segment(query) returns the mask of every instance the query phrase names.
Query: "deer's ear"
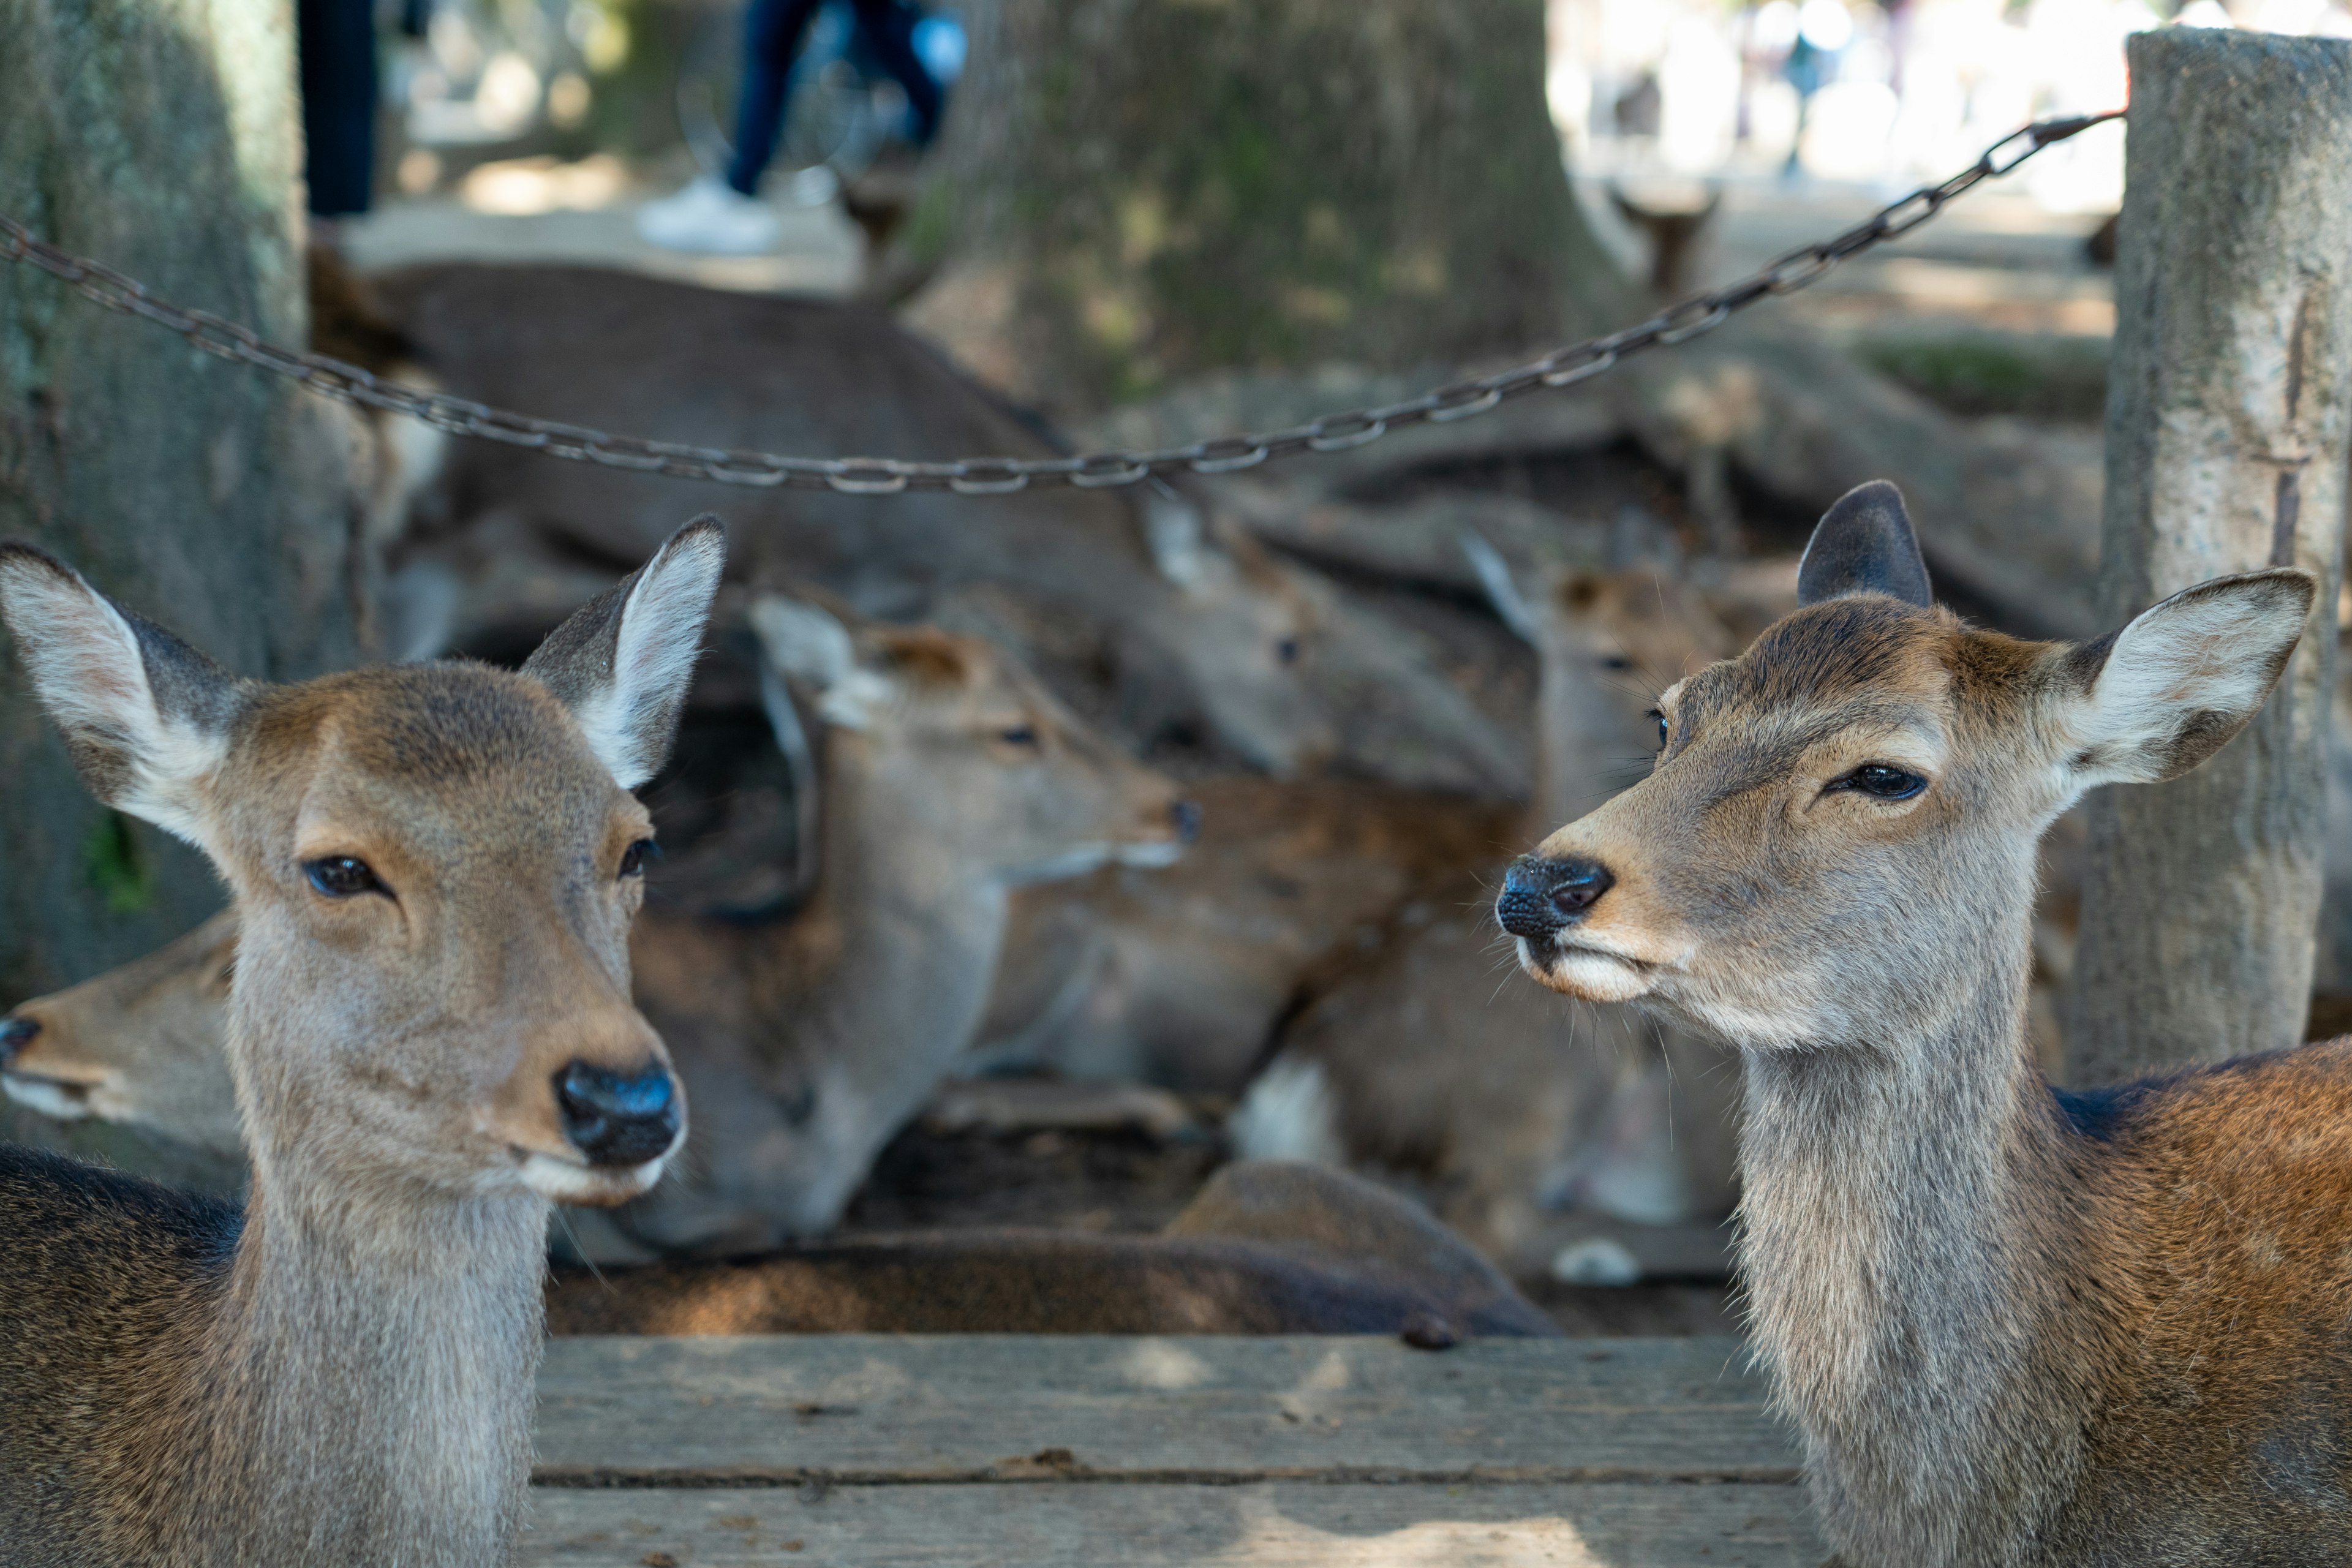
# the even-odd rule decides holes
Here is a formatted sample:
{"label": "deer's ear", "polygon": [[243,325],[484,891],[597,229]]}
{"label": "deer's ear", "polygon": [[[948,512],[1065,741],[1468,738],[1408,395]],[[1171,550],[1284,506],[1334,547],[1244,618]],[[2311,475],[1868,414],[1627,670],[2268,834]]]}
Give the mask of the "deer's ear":
{"label": "deer's ear", "polygon": [[247,687],[163,629],[114,605],[69,568],[29,544],[0,543],[0,613],[12,631],[39,700],[62,732],[68,752],[88,787],[106,804],[200,845],[201,784],[222,763]]}
{"label": "deer's ear", "polygon": [[1543,645],[1543,630],[1539,615],[1504,556],[1483,535],[1465,528],[1456,538],[1494,611],[1509,630],[1534,647]]}
{"label": "deer's ear", "polygon": [[1139,492],[1145,539],[1155,566],[1164,579],[1178,588],[1190,588],[1200,583],[1213,558],[1201,510],[1171,487],[1157,479],[1147,482]]}
{"label": "deer's ear", "polygon": [[851,633],[837,617],[814,604],[778,595],[766,595],[754,602],[749,618],[763,649],[762,684],[780,682],[803,694],[827,723],[840,728],[866,730],[896,692],[888,678],[860,667]]}
{"label": "deer's ear", "polygon": [[2070,765],[2081,788],[2111,782],[2160,782],[2186,773],[2220,749],[2253,718],[2273,690],[2305,628],[2317,585],[2309,573],[2284,569],[2216,579],[2174,595],[2145,612],[2119,632],[2071,650],[2065,657],[2077,710],[2069,726],[2075,747]]}
{"label": "deer's ear", "polygon": [[635,788],[659,771],[671,749],[724,562],[725,534],[716,517],[704,516],[681,528],[635,574],[575,613],[546,639],[522,667],[572,710],[594,751],[624,788]]}
{"label": "deer's ear", "polygon": [[1880,593],[1925,608],[1933,603],[1932,590],[1915,531],[1899,490],[1888,481],[1874,480],[1853,489],[1833,504],[1818,522],[1799,566],[1798,599],[1801,606],[1858,593]]}

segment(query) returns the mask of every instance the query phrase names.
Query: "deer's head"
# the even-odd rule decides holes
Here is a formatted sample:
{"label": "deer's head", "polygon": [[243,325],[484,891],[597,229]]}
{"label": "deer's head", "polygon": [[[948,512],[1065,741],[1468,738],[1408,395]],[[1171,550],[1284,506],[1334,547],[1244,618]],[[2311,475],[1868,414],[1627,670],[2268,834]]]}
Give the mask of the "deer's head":
{"label": "deer's head", "polygon": [[1638,999],[1743,1047],[1886,1042],[1933,1027],[1979,985],[1987,965],[2024,952],[2040,832],[2084,790],[2107,782],[2160,782],[2189,770],[2236,734],[2262,706],[2301,635],[2315,589],[2308,574],[2284,569],[2218,579],[2164,600],[2116,633],[2089,644],[2031,643],[1973,628],[1935,605],[1911,525],[1894,487],[1875,482],[1843,499],[1819,524],[1800,573],[1800,606],[1735,659],[1713,665],[1667,688],[1655,712],[1659,756],[1649,777],[1550,837],[1511,869],[1496,909],[1529,973],[1554,989],[1599,1001]]}
{"label": "deer's head", "polygon": [[771,718],[780,731],[798,725],[786,691],[808,704],[827,727],[827,748],[845,754],[859,799],[827,804],[866,813],[894,838],[932,846],[944,870],[973,886],[1010,886],[1082,874],[1112,860],[1146,865],[1172,861],[1192,836],[1194,813],[1164,777],[1140,766],[1076,718],[1019,663],[982,639],[923,628],[866,623],[855,628],[813,603],[771,595],[755,604],[751,618],[761,643]]}
{"label": "deer's head", "polygon": [[59,1120],[95,1119],[144,1127],[215,1154],[242,1158],[242,1132],[232,1084],[223,1062],[223,1038],[236,946],[236,917],[225,911],[155,952],[53,994],[23,1002],[0,1021],[0,1090],[23,1105]]}
{"label": "deer's head", "polygon": [[362,1192],[531,1193],[564,1201],[620,1202],[653,1184],[681,1133],[684,1107],[661,1042],[630,1003],[626,943],[651,824],[631,791],[661,765],[673,738],[724,550],[720,530],[708,519],[678,531],[644,568],[559,627],[519,674],[461,662],[369,669],[278,687],[234,678],[161,628],[112,605],[61,563],[26,545],[0,546],[0,610],[85,782],[102,800],[187,838],[207,852],[234,890],[240,925],[226,1047],[257,1173],[282,1185],[329,1168]]}
{"label": "deer's head", "polygon": [[1736,650],[1735,639],[1696,592],[1677,576],[1648,565],[1598,572],[1555,562],[1516,572],[1483,537],[1466,532],[1461,542],[1498,616],[1539,656],[1537,806],[1556,819],[1611,795],[1645,766],[1655,743],[1651,701],[1657,689]]}
{"label": "deer's head", "polygon": [[1156,569],[1173,592],[1165,624],[1144,627],[1147,655],[1181,673],[1178,683],[1213,732],[1255,765],[1285,778],[1313,771],[1332,758],[1341,743],[1339,730],[1318,691],[1316,671],[1328,637],[1329,610],[1301,574],[1273,561],[1256,542],[1236,529],[1214,527],[1189,500],[1150,486],[1142,495],[1145,535]]}

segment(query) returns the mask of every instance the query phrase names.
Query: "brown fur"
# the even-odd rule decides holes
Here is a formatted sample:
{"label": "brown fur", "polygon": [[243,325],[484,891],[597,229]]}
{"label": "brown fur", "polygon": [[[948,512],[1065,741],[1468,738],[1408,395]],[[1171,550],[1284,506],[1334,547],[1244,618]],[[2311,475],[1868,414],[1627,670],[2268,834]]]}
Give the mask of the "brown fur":
{"label": "brown fur", "polygon": [[[1681,681],[1662,701],[1672,735],[1651,778],[1544,841],[1541,856],[1598,859],[1615,884],[1550,938],[1521,940],[1528,972],[1575,995],[1631,998],[1741,1047],[1747,1070],[1744,1267],[1759,1352],[1804,1437],[1813,1493],[1827,1531],[1851,1568],[1996,1564],[2336,1563],[2352,1558],[2352,1043],[2220,1066],[2095,1097],[2053,1096],[2036,1071],[2025,1027],[2036,837],[2090,784],[2170,777],[2228,740],[2260,704],[2302,625],[2309,578],[2278,572],[2210,584],[2157,608],[2105,647],[2022,643],[1871,593],[1826,599],[1776,624],[1743,657]],[[1910,799],[1877,799],[1839,784],[1869,763],[1908,768],[1928,782]]]}
{"label": "brown fur", "polygon": [[1342,1173],[1275,1163],[1245,1163],[1223,1167],[1160,1237],[1128,1237],[993,1229],[867,1239],[730,1261],[560,1273],[549,1291],[549,1324],[553,1333],[950,1332],[1087,1333],[1391,1333],[1442,1325],[1454,1334],[1548,1335],[1558,1331],[1487,1262],[1412,1205]]}
{"label": "brown fur", "polygon": [[[1427,885],[1370,939],[1338,950],[1307,979],[1275,1058],[1236,1124],[1252,1152],[1339,1160],[1409,1179],[1426,1189],[1444,1217],[1494,1255],[1540,1270],[1540,1205],[1559,1199],[1646,1205],[1640,1218],[1715,1218],[1729,1211],[1728,1115],[1737,1083],[1706,1046],[1672,1038],[1620,1007],[1570,1007],[1543,992],[1504,985],[1508,957],[1486,906],[1498,856],[1491,844],[1456,859],[1445,881]],[[1650,748],[1649,691],[1731,650],[1730,636],[1689,585],[1650,568],[1605,573],[1558,569],[1535,580],[1521,617],[1540,655],[1537,805],[1521,818],[1547,824],[1616,792]],[[1617,1158],[1612,1113],[1643,1100],[1642,1078],[1674,1109]]]}
{"label": "brown fur", "polygon": [[856,690],[864,711],[824,734],[822,873],[809,902],[790,923],[752,929],[656,918],[641,926],[639,998],[677,1046],[681,1075],[702,1110],[675,1181],[615,1216],[633,1237],[666,1252],[739,1250],[830,1230],[887,1140],[917,1113],[975,1035],[1004,939],[1012,888],[1127,859],[1162,864],[1178,849],[1175,785],[1133,761],[1072,715],[1019,663],[977,638],[859,624],[852,634],[857,668],[822,689],[810,672],[774,668],[817,710]]}

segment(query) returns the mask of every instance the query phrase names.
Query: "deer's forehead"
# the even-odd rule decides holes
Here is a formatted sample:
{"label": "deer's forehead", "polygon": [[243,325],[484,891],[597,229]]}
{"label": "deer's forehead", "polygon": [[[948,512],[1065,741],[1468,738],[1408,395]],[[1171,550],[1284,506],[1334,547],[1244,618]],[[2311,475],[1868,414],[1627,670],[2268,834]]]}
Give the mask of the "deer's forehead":
{"label": "deer's forehead", "polygon": [[1947,611],[1918,609],[1879,595],[1857,595],[1804,608],[1773,625],[1738,658],[1711,667],[1686,682],[1679,700],[1696,715],[1796,719],[1857,708],[1931,711],[1946,710],[1953,699],[1955,658],[1963,631]]}
{"label": "deer's forehead", "polygon": [[290,688],[259,714],[247,737],[257,768],[285,774],[310,810],[363,818],[416,839],[498,841],[516,846],[566,841],[641,811],[593,754],[568,711],[535,680],[483,666],[436,665],[357,672]]}

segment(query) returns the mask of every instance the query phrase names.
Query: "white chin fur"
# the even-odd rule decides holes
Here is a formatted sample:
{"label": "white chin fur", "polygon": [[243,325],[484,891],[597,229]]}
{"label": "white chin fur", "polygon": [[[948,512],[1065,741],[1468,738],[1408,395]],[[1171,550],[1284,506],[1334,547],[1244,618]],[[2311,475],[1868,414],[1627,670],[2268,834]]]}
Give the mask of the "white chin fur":
{"label": "white chin fur", "polygon": [[1116,854],[1120,864],[1135,867],[1156,868],[1173,865],[1182,858],[1185,846],[1179,841],[1168,840],[1121,846]]}
{"label": "white chin fur", "polygon": [[54,1120],[75,1121],[85,1119],[92,1114],[87,1097],[69,1087],[43,1079],[0,1074],[0,1090],[10,1100]]}
{"label": "white chin fur", "polygon": [[648,1191],[658,1182],[668,1158],[667,1154],[631,1168],[593,1168],[574,1164],[543,1153],[530,1152],[521,1166],[522,1180],[533,1192],[553,1202],[605,1206],[619,1204]]}
{"label": "white chin fur", "polygon": [[1585,948],[1561,948],[1538,953],[1523,937],[1517,943],[1521,966],[1533,977],[1552,989],[1590,1001],[1619,1004],[1635,999],[1651,990],[1651,982],[1641,969],[1627,962]]}

